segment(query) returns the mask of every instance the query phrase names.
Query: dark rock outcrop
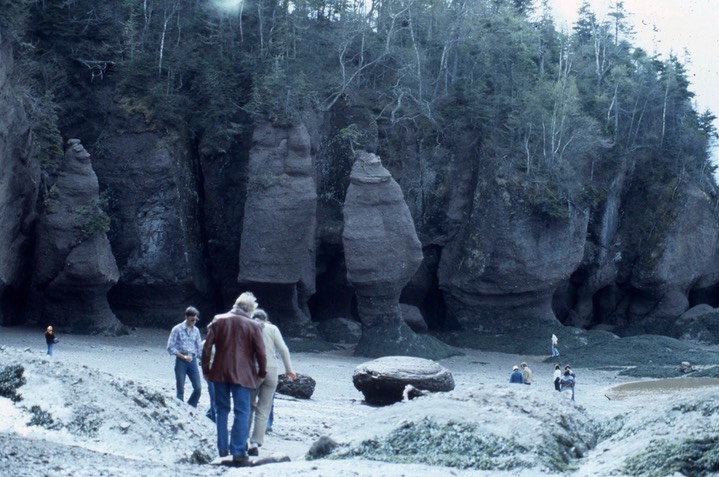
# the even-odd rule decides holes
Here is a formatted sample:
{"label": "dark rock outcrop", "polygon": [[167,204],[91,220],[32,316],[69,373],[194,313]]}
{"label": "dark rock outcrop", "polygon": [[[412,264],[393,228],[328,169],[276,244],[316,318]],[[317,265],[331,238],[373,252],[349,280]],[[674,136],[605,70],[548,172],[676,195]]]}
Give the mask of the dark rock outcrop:
{"label": "dark rock outcrop", "polygon": [[672,335],[677,338],[697,341],[709,343],[719,343],[719,310],[708,305],[702,304],[691,308],[680,315],[672,326]]}
{"label": "dark rock outcrop", "polygon": [[403,356],[387,356],[359,365],[355,370],[353,376],[353,384],[364,396],[366,403],[380,405],[392,404],[403,400],[406,392],[422,395],[421,391],[434,392],[444,392],[453,390],[455,385],[453,377],[450,371],[433,361],[425,359]]}
{"label": "dark rock outcrop", "polygon": [[20,324],[24,318],[22,312],[27,291],[28,278],[31,272],[31,232],[37,217],[34,207],[37,199],[41,181],[39,164],[31,159],[31,135],[30,124],[21,101],[12,91],[16,83],[13,77],[14,70],[13,51],[3,32],[0,29],[0,172],[0,245],[0,325]]}
{"label": "dark rock outcrop", "polygon": [[557,286],[571,275],[582,261],[589,215],[588,211],[580,209],[570,202],[558,205],[567,216],[559,218],[538,216],[523,197],[505,181],[497,179],[489,183],[479,183],[467,217],[459,233],[444,250],[439,267],[439,287],[444,290],[449,314],[455,316],[461,325],[474,329],[500,332],[534,323],[558,324],[552,308],[552,297]]}
{"label": "dark rock outcrop", "polygon": [[279,375],[278,384],[276,391],[281,394],[290,396],[301,399],[310,399],[314,392],[316,384],[316,381],[310,376],[298,373],[296,379],[292,380],[285,374]]}
{"label": "dark rock outcrop", "polygon": [[29,305],[35,322],[41,324],[51,324],[62,330],[82,333],[119,332],[124,328],[110,308],[107,298],[107,291],[118,282],[119,272],[106,233],[109,219],[99,203],[99,185],[88,154],[78,139],[70,139],[58,176],[49,193],[38,225],[33,282],[33,299]]}
{"label": "dark rock outcrop", "polygon": [[403,320],[415,333],[427,333],[428,329],[427,325],[419,309],[414,306],[401,303],[400,306]]}
{"label": "dark rock outcrop", "polygon": [[[627,251],[626,255],[634,253],[637,258],[631,262],[624,262],[624,273],[630,276],[629,283],[632,293],[629,299],[625,321],[618,325],[634,333],[671,334],[670,330],[674,321],[689,308],[689,291],[708,274],[713,275],[719,256],[716,251],[719,244],[719,223],[714,200],[705,192],[695,187],[684,187],[676,193],[677,203],[672,213],[676,218],[670,222],[664,217],[656,217],[656,238],[647,237],[650,246]],[[622,234],[638,233],[639,224],[628,222]]]}
{"label": "dark rock outcrop", "polygon": [[253,136],[253,147],[250,152],[248,193],[244,208],[243,230],[239,255],[239,272],[238,281],[254,291],[260,303],[289,334],[311,331],[307,302],[315,290],[315,237],[317,198],[310,137],[303,124],[281,129],[265,123],[257,127]]}
{"label": "dark rock outcrop", "polygon": [[134,326],[169,327],[182,320],[182,311],[189,305],[197,306],[206,316],[212,299],[212,289],[209,285],[204,243],[201,230],[198,189],[191,160],[182,148],[182,141],[169,131],[162,135],[148,130],[145,124],[127,119],[125,125],[131,130],[113,134],[103,139],[103,157],[94,164],[104,192],[110,198],[112,222],[110,237],[120,274],[119,282],[108,294],[114,311],[124,324]]}
{"label": "dark rock outcrop", "polygon": [[318,331],[323,339],[331,343],[346,344],[357,344],[361,336],[362,330],[361,324],[357,321],[344,318],[334,318],[319,322],[317,326]]}

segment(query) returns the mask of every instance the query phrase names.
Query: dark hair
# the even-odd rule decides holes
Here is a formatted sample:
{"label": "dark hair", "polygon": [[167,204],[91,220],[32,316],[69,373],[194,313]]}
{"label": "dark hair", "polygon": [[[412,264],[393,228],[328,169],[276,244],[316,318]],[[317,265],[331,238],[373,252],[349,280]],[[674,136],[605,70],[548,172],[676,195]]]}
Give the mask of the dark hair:
{"label": "dark hair", "polygon": [[194,316],[199,317],[199,312],[195,307],[191,306],[190,306],[185,310],[185,316]]}

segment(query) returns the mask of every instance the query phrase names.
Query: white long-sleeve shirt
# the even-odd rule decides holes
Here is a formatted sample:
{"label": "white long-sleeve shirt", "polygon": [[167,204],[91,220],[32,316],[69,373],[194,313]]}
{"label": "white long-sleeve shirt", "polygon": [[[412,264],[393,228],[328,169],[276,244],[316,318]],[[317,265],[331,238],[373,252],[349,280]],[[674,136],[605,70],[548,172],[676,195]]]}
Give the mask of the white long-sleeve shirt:
{"label": "white long-sleeve shirt", "polygon": [[293,372],[292,367],[289,350],[284,341],[280,331],[276,326],[268,322],[261,322],[263,328],[262,333],[267,359],[267,368],[269,369],[273,368],[277,370],[278,366],[277,352],[279,352],[285,368],[285,372]]}

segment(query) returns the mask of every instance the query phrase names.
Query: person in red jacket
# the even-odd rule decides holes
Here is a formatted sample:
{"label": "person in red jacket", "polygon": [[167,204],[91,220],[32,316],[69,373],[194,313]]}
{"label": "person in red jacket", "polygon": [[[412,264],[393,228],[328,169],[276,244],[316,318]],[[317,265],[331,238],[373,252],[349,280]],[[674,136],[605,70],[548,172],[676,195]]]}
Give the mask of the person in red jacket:
{"label": "person in red jacket", "polygon": [[[202,366],[204,378],[213,383],[215,394],[217,441],[218,450],[221,457],[232,454],[232,464],[238,466],[247,466],[251,465],[246,448],[249,430],[250,402],[252,390],[256,389],[266,374],[267,363],[261,328],[251,317],[257,306],[256,298],[251,292],[245,292],[239,296],[231,310],[227,313],[216,315],[209,327],[202,354]],[[228,417],[232,406],[234,410],[234,418],[228,442]],[[214,355],[211,361],[213,347]]]}

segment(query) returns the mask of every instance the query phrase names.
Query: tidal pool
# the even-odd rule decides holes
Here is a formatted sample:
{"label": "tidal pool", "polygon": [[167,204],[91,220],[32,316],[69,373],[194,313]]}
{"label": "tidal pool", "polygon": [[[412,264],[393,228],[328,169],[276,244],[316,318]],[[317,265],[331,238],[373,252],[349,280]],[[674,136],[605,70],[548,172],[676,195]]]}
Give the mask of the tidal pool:
{"label": "tidal pool", "polygon": [[714,386],[719,386],[719,378],[670,378],[648,381],[634,382],[622,384],[611,388],[609,392],[609,396],[613,399],[621,399],[631,396],[646,394],[673,393],[679,391],[688,391],[699,388]]}

